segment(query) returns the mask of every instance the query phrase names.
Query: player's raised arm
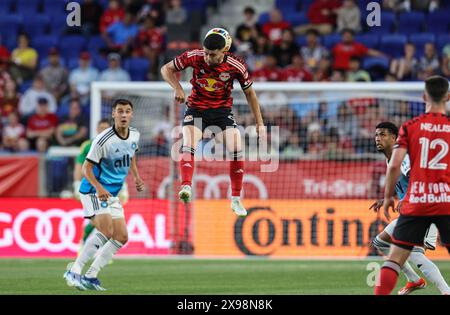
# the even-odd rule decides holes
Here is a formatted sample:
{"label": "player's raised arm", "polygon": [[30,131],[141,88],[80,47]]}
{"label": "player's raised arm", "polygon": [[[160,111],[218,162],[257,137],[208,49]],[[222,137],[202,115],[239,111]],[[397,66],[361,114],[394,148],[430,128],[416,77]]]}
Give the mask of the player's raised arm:
{"label": "player's raised arm", "polygon": [[175,68],[174,61],[171,61],[167,63],[161,68],[161,74],[163,78],[174,90],[175,94],[174,96],[175,100],[181,103],[184,103],[185,99],[185,94],[181,85],[180,84],[176,74],[179,70]]}

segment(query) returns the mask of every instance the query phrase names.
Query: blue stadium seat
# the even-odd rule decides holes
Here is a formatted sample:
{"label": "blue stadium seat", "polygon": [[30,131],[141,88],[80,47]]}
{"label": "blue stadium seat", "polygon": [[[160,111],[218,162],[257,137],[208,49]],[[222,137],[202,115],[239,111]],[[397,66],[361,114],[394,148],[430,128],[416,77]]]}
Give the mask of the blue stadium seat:
{"label": "blue stadium seat", "polygon": [[366,57],[368,58],[364,58],[362,64],[362,68],[367,70],[376,66],[383,67],[381,68],[388,69],[389,67],[389,60],[388,58],[376,57]]}
{"label": "blue stadium seat", "polygon": [[29,35],[31,37],[33,37],[47,33],[50,21],[49,17],[45,15],[30,15],[25,18],[23,22],[23,31]]}
{"label": "blue stadium seat", "polygon": [[396,58],[402,56],[404,51],[404,45],[406,44],[407,40],[407,39],[406,35],[398,34],[392,34],[390,35],[386,35],[382,37],[381,36],[379,47],[380,50],[389,55]]}
{"label": "blue stadium seat", "polygon": [[43,8],[45,13],[52,12],[64,12],[65,10],[66,2],[64,1],[47,0],[43,0]]}
{"label": "blue stadium seat", "polygon": [[[40,60],[39,67],[41,69],[49,65],[48,50],[47,50]],[[60,62],[62,66],[66,66],[66,61],[61,55],[60,57]]]}
{"label": "blue stadium seat", "polygon": [[53,16],[52,17],[50,23],[50,33],[54,34],[55,35],[60,35],[64,33],[68,26],[67,25],[67,15],[65,14],[57,14]]}
{"label": "blue stadium seat", "polygon": [[420,57],[423,55],[424,51],[424,45],[427,43],[432,42],[430,43],[435,43],[435,35],[431,33],[418,33],[416,34],[411,34],[409,37],[409,41],[412,43],[416,46],[416,56]]}
{"label": "blue stadium seat", "polygon": [[77,59],[69,59],[67,62],[67,68],[71,71],[79,66],[79,60]]}
{"label": "blue stadium seat", "polygon": [[342,37],[341,34],[335,33],[334,34],[330,34],[325,36],[323,36],[323,44],[327,49],[331,49],[339,42],[340,42]]}
{"label": "blue stadium seat", "polygon": [[84,50],[85,50],[86,43],[86,39],[84,36],[78,35],[67,35],[69,36],[64,36],[60,38],[59,44],[60,54],[66,58],[68,60],[74,58],[72,59],[76,59],[79,57],[79,53]]}
{"label": "blue stadium seat", "polygon": [[92,54],[98,54],[100,49],[103,48],[105,48],[107,46],[103,38],[99,35],[95,36],[92,36],[89,40],[89,42],[87,46],[87,50]]}
{"label": "blue stadium seat", "polygon": [[100,71],[102,71],[108,68],[108,60],[99,55],[96,55],[92,56],[93,61],[91,65],[96,68]]}
{"label": "blue stadium seat", "polygon": [[40,35],[42,36],[37,36],[31,39],[31,46],[37,51],[40,57],[45,56],[47,55],[48,49],[52,47],[56,47],[58,42],[58,38],[54,36],[50,35]]}
{"label": "blue stadium seat", "polygon": [[306,13],[302,12],[289,12],[291,13],[286,13],[284,16],[284,20],[290,23],[293,27],[295,26],[307,24],[309,23]]}
{"label": "blue stadium seat", "polygon": [[379,43],[379,36],[376,34],[361,34],[359,35],[355,35],[354,40],[370,48],[377,48]]}
{"label": "blue stadium seat", "polygon": [[147,76],[148,70],[149,72],[150,63],[148,59],[144,58],[131,58],[124,61],[124,69],[126,69],[129,73],[133,81],[148,81]]}
{"label": "blue stadium seat", "polygon": [[448,44],[450,44],[450,34],[443,34],[439,35],[436,41],[436,46],[440,55],[442,53],[442,49]]}
{"label": "blue stadium seat", "polygon": [[297,36],[295,39],[296,44],[301,47],[306,45],[306,37],[304,36]]}
{"label": "blue stadium seat", "polygon": [[19,31],[23,21],[23,17],[19,15],[12,14],[8,14],[0,17],[0,33],[4,36],[8,34],[17,34]]}
{"label": "blue stadium seat", "polygon": [[261,25],[262,25],[269,21],[270,20],[270,16],[269,12],[264,12],[260,14],[258,19],[258,23]]}
{"label": "blue stadium seat", "polygon": [[11,12],[12,6],[11,4],[11,0],[2,0],[4,1],[0,1],[0,15],[5,15]]}
{"label": "blue stadium seat", "polygon": [[409,35],[410,34],[417,33],[421,32],[425,21],[425,17],[424,13],[420,12],[406,12],[399,15],[397,32],[403,34]]}
{"label": "blue stadium seat", "polygon": [[[391,12],[386,12],[382,11],[380,22],[382,24],[379,26],[373,26],[371,27],[367,26],[367,31],[372,34],[376,34],[380,35],[384,34],[388,34],[392,32],[395,22],[395,14]],[[362,15],[361,19],[362,19],[361,24],[363,25],[367,25],[366,18],[367,17]]]}
{"label": "blue stadium seat", "polygon": [[276,0],[275,6],[283,13],[283,16],[288,13],[292,13],[297,12],[299,8],[299,4],[298,1],[294,0]]}
{"label": "blue stadium seat", "polygon": [[450,15],[450,11],[434,11],[436,12],[429,13],[427,17],[427,24],[426,22],[427,30],[428,32],[433,33],[439,34],[440,33],[447,33],[449,30],[450,18],[449,20]]}
{"label": "blue stadium seat", "polygon": [[40,1],[32,0],[16,0],[14,1],[15,5],[14,4],[15,8],[17,14],[20,14],[24,16],[31,16],[38,13],[38,12]]}

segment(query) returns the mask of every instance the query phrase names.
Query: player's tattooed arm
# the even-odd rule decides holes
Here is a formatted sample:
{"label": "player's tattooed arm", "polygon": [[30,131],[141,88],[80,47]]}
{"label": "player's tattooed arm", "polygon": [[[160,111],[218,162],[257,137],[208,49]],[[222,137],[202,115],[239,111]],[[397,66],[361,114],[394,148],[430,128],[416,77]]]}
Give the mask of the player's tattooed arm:
{"label": "player's tattooed arm", "polygon": [[133,175],[135,181],[136,189],[140,192],[144,190],[144,182],[139,175],[138,169],[137,166],[136,157],[135,155],[132,159],[131,164],[131,171]]}
{"label": "player's tattooed arm", "polygon": [[94,164],[90,161],[86,160],[83,164],[82,170],[85,177],[92,185],[96,189],[97,195],[98,198],[103,201],[107,201],[109,197],[113,197],[112,196],[100,183],[96,178],[93,171]]}

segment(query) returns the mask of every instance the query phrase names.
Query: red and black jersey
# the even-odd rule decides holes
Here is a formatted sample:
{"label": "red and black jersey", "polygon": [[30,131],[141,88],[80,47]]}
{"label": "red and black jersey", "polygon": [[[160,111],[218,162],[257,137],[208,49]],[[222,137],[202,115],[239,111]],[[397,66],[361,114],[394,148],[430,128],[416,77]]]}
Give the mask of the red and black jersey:
{"label": "red and black jersey", "polygon": [[234,79],[238,80],[243,90],[249,88],[253,82],[248,72],[248,68],[245,62],[240,58],[232,54],[227,52],[222,63],[216,66],[209,66],[204,59],[204,51],[199,49],[184,52],[173,60],[175,68],[179,71],[183,70],[188,67],[193,67],[193,75],[191,80],[192,88],[192,92],[188,99],[187,105],[192,108],[202,110],[213,108],[231,108],[233,101],[231,95]]}
{"label": "red and black jersey", "polygon": [[402,215],[426,216],[445,215],[450,215],[450,154],[449,150],[450,142],[450,118],[444,114],[434,113],[427,113],[408,121],[402,125],[397,140],[396,147],[406,148],[410,157],[411,167],[408,191],[405,197],[400,211]]}

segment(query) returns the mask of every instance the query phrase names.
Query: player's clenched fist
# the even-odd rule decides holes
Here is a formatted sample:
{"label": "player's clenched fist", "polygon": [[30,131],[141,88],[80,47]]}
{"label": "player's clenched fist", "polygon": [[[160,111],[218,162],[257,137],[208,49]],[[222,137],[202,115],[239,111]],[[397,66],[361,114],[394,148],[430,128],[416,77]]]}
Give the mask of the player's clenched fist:
{"label": "player's clenched fist", "polygon": [[185,101],[185,94],[183,90],[184,89],[176,89],[175,92],[175,97],[174,95],[175,101],[182,103],[186,102]]}
{"label": "player's clenched fist", "polygon": [[140,178],[136,178],[135,181],[136,188],[138,192],[142,192],[144,189],[144,181]]}
{"label": "player's clenched fist", "polygon": [[262,142],[266,141],[267,137],[267,133],[266,128],[264,125],[261,125],[257,124],[256,126],[256,130],[258,137],[259,141]]}

